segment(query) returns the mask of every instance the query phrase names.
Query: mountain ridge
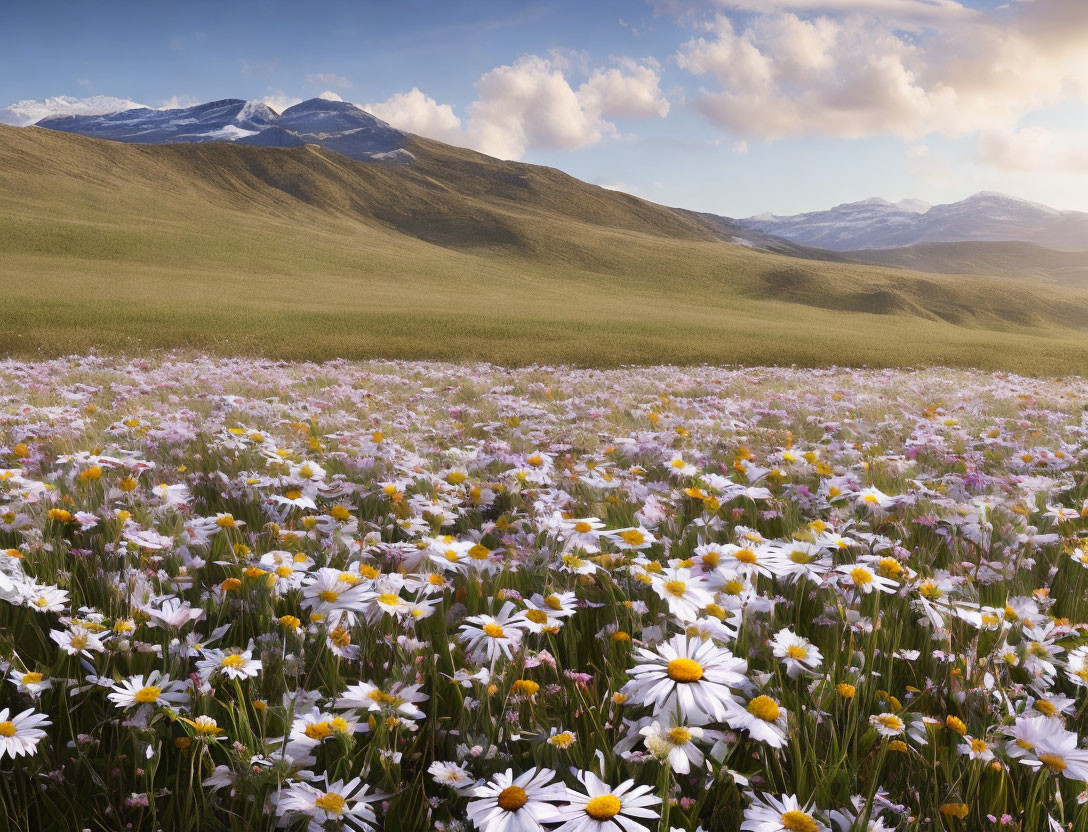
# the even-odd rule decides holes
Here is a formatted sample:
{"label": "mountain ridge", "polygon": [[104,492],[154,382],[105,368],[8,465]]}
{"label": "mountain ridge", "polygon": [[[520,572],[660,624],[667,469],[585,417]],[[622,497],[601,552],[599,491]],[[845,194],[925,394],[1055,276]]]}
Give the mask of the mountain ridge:
{"label": "mountain ridge", "polygon": [[283,147],[316,144],[358,160],[407,162],[411,157],[402,152],[406,134],[353,104],[318,97],[291,106],[279,113],[259,100],[223,99],[183,108],[157,109],[138,107],[110,113],[59,115],[40,119],[34,126],[93,138],[144,144],[200,143],[218,141],[240,141],[250,145]]}
{"label": "mountain ridge", "polygon": [[895,203],[877,198],[841,204],[826,210],[783,216],[765,214],[733,220],[739,225],[759,232],[784,238],[798,244],[840,251],[891,249],[923,243],[986,242],[1028,242],[1063,251],[1088,250],[1088,213],[1058,210],[1036,202],[992,191],[980,191],[958,202],[934,205],[918,210],[925,204],[910,199]]}

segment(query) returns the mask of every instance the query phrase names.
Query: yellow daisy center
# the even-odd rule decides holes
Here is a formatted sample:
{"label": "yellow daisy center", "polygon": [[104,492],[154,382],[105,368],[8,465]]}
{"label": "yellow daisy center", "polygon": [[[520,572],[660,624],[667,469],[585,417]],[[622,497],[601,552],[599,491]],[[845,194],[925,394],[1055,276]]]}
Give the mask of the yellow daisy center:
{"label": "yellow daisy center", "polygon": [[667,740],[673,745],[680,746],[687,744],[691,739],[691,732],[686,728],[678,726],[669,730],[666,735]]}
{"label": "yellow daisy center", "polygon": [[503,629],[499,624],[490,623],[483,625],[482,630],[486,635],[492,638],[501,638],[505,635]]}
{"label": "yellow daisy center", "polygon": [[525,805],[528,801],[528,797],[524,789],[519,786],[512,785],[502,790],[498,796],[497,801],[499,806],[503,809],[509,812],[515,812]]}
{"label": "yellow daisy center", "polygon": [[747,711],[762,721],[772,722],[778,719],[780,715],[780,709],[778,704],[772,699],[765,695],[760,695],[747,704]]}
{"label": "yellow daisy center", "polygon": [[221,665],[228,668],[237,669],[244,667],[246,660],[242,655],[236,654],[232,654],[223,657],[221,661]]}
{"label": "yellow daisy center", "polygon": [[0,723],[0,736],[8,738],[15,736],[16,732],[16,727],[12,721],[4,721]]}
{"label": "yellow daisy center", "polygon": [[686,583],[678,580],[672,580],[664,583],[664,587],[667,593],[676,597],[683,597],[686,591]]}
{"label": "yellow daisy center", "polygon": [[803,812],[795,810],[784,812],[780,817],[780,822],[783,829],[792,832],[818,832],[819,827],[814,819],[809,815]]}
{"label": "yellow daisy center", "polygon": [[596,796],[588,802],[585,807],[585,811],[588,816],[598,821],[607,820],[615,817],[621,811],[622,807],[621,801],[616,796],[609,794]]}
{"label": "yellow daisy center", "polygon": [[134,697],[134,701],[138,703],[144,704],[157,702],[161,694],[161,689],[156,686],[146,686],[137,691]]}
{"label": "yellow daisy center", "polygon": [[676,658],[669,662],[667,668],[667,674],[672,680],[682,683],[693,683],[698,681],[702,678],[704,671],[702,666],[697,662],[688,658]]}
{"label": "yellow daisy center", "polygon": [[342,814],[346,805],[346,801],[344,797],[336,793],[329,792],[315,799],[314,803],[315,807],[334,814]]}
{"label": "yellow daisy center", "polygon": [[1037,755],[1039,760],[1053,770],[1059,772],[1063,771],[1067,768],[1067,764],[1063,757],[1059,754],[1041,753]]}

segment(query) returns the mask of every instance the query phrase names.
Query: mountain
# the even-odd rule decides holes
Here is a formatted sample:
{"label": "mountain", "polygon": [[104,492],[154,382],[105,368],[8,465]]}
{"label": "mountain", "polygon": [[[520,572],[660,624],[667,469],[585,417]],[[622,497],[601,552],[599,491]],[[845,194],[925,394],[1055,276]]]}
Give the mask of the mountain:
{"label": "mountain", "polygon": [[[631,363],[953,364],[1016,370],[1076,371],[1088,361],[1088,293],[1053,285],[970,275],[930,275],[884,266],[807,259],[759,249],[761,243],[802,251],[715,217],[677,210],[582,182],[557,170],[496,159],[406,134],[400,139],[410,165],[355,160],[313,143],[288,148],[215,141],[138,144],[94,139],[49,129],[0,127],[0,343],[8,354],[180,348],[310,359],[384,357],[612,365]],[[201,125],[222,130],[222,120]]]}
{"label": "mountain", "polygon": [[932,206],[911,199],[895,204],[879,198],[839,205],[829,210],[789,216],[763,215],[737,220],[738,224],[756,231],[785,238],[799,244],[839,251],[894,248],[922,243],[949,242],[991,242],[1022,241],[1061,250],[1088,250],[1088,213],[1061,211],[1040,204],[993,192],[981,192],[959,202]]}
{"label": "mountain", "polygon": [[153,144],[228,141],[260,146],[285,147],[318,144],[355,159],[373,159],[381,161],[409,161],[410,157],[401,150],[405,134],[350,103],[316,98],[296,104],[280,114],[261,102],[227,99],[185,108],[158,110],[141,107],[120,112],[49,116],[37,122],[38,127],[116,141]]}

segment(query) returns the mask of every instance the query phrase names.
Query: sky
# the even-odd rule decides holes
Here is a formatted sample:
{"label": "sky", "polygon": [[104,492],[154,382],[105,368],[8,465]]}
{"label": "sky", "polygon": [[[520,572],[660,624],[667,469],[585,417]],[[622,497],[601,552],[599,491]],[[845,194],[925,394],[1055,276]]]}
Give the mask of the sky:
{"label": "sky", "polygon": [[400,128],[504,158],[554,166],[587,181],[672,205],[732,216],[799,213],[875,196],[951,203],[983,189],[1001,191],[1062,208],[1088,211],[1088,0],[552,0],[548,2],[473,0],[365,2],[338,0],[210,2],[63,2],[7,0],[0,36],[0,107],[22,101],[22,113],[94,108],[99,95],[154,107],[183,106],[223,98],[263,99],[278,109],[321,94],[354,102]]}

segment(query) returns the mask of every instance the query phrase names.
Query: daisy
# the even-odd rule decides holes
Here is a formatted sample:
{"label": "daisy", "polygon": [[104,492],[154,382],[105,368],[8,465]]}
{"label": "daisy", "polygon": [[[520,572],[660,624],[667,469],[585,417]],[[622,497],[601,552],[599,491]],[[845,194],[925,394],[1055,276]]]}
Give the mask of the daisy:
{"label": "daisy", "polygon": [[576,774],[586,793],[567,788],[566,795],[569,804],[561,808],[554,820],[564,822],[553,832],[650,832],[649,828],[635,819],[656,820],[661,816],[656,810],[649,808],[661,802],[659,798],[652,794],[653,788],[647,785],[634,786],[634,780],[627,780],[614,789],[610,787],[592,773],[587,771]]}
{"label": "daisy", "polygon": [[196,662],[197,671],[204,681],[208,681],[214,675],[218,674],[231,679],[242,680],[256,677],[262,669],[262,662],[252,658],[252,649],[243,650],[237,649],[232,649],[225,651],[218,649],[207,649],[202,651],[203,657]]}
{"label": "daisy", "polygon": [[560,519],[558,523],[560,534],[563,538],[565,550],[578,548],[590,553],[596,553],[600,551],[599,540],[604,533],[605,523],[596,517],[590,517],[581,519]]}
{"label": "daisy", "polygon": [[865,594],[870,594],[875,590],[886,593],[894,593],[898,587],[898,583],[877,575],[873,570],[861,564],[848,564],[837,567],[837,571],[843,574],[847,582],[856,590]]}
{"label": "daisy", "polygon": [[721,568],[741,575],[753,581],[758,573],[771,578],[786,567],[779,565],[779,558],[775,546],[765,542],[758,544],[743,540],[744,545],[728,544],[721,545]]}
{"label": "daisy", "polygon": [[451,787],[458,791],[462,791],[474,783],[472,776],[463,764],[443,761],[435,761],[430,764],[428,771],[435,783]]}
{"label": "daisy", "polygon": [[56,586],[41,586],[33,584],[26,584],[24,591],[25,605],[39,613],[63,612],[67,606],[69,593]]}
{"label": "daisy", "polygon": [[814,583],[820,583],[832,566],[832,559],[824,548],[814,543],[799,541],[795,541],[779,548],[777,553],[780,567],[777,573],[791,581],[806,579]]}
{"label": "daisy", "polygon": [[464,619],[467,623],[461,626],[461,638],[469,652],[485,654],[489,661],[494,662],[502,654],[508,659],[513,659],[513,651],[519,647],[522,635],[523,620],[516,614],[513,602],[507,601],[496,616],[485,615],[473,616]]}
{"label": "daisy", "polygon": [[481,832],[543,832],[542,822],[556,821],[557,809],[555,804],[563,798],[562,787],[551,783],[555,776],[552,770],[531,768],[515,779],[511,770],[495,775],[490,782],[473,790],[477,799],[469,802],[465,814]]}
{"label": "daisy", "polygon": [[787,739],[787,711],[768,695],[758,695],[743,707],[735,702],[728,703],[729,714],[727,718],[728,725],[737,730],[747,730],[754,740],[768,744],[773,748],[784,747]]}
{"label": "daisy", "polygon": [[874,726],[882,737],[888,738],[900,736],[906,730],[906,725],[902,719],[896,715],[888,712],[877,715],[873,715],[869,717],[870,724]]}
{"label": "daisy", "polygon": [[702,768],[705,758],[703,751],[696,746],[696,742],[703,742],[709,732],[720,736],[717,732],[710,732],[699,726],[688,724],[676,718],[675,714],[666,715],[666,723],[655,720],[638,730],[647,749],[654,757],[666,762],[672,771],[678,774],[689,774],[692,766]]}
{"label": "daisy", "polygon": [[69,656],[82,655],[88,658],[93,658],[93,652],[105,652],[105,645],[99,637],[90,631],[73,624],[70,630],[54,630],[50,632],[50,636]]}
{"label": "daisy", "polygon": [[12,758],[31,754],[35,749],[39,741],[45,737],[47,733],[38,726],[48,726],[52,724],[47,716],[36,713],[31,709],[26,710],[15,716],[9,718],[9,709],[5,708],[0,711],[0,759],[5,753]]}
{"label": "daisy", "polygon": [[1088,687],[1088,645],[1082,645],[1069,652],[1066,663],[1065,672],[1069,680],[1075,685],[1082,687]]}
{"label": "daisy", "polygon": [[713,642],[678,635],[658,646],[657,653],[642,647],[638,651],[642,662],[627,672],[632,677],[623,690],[632,703],[652,706],[657,714],[677,706],[683,714],[697,718],[704,715],[722,722],[728,714],[724,703],[732,699],[731,686],[741,686],[745,681],[746,661],[735,657],[730,651],[716,646]]}
{"label": "daisy", "polygon": [[994,754],[985,740],[972,738],[966,735],[963,740],[967,741],[959,746],[959,751],[973,760],[979,760],[988,762],[994,759]]}
{"label": "daisy", "polygon": [[375,829],[376,815],[368,804],[380,799],[381,795],[367,795],[369,786],[361,784],[360,778],[355,778],[345,783],[342,779],[332,782],[325,781],[319,789],[306,782],[290,781],[285,791],[280,793],[276,805],[276,812],[284,824],[289,824],[299,818],[306,817],[311,819],[311,830],[315,825],[321,830],[327,822],[332,821],[347,829],[367,831]]}
{"label": "daisy", "polygon": [[108,697],[119,709],[145,705],[174,707],[183,705],[189,701],[188,681],[172,681],[169,677],[154,669],[146,678],[141,674],[113,685]]}
{"label": "daisy", "polygon": [[1034,758],[1021,758],[1022,763],[1037,768],[1041,765],[1045,765],[1053,772],[1073,781],[1088,781],[1088,749],[1078,749],[1078,735],[1058,726],[1054,720],[1048,720],[1051,724],[1056,726],[1040,737],[1032,750]]}
{"label": "daisy", "polygon": [[19,691],[26,693],[36,698],[44,691],[48,689],[52,686],[52,680],[45,677],[42,673],[34,671],[19,671],[13,669],[9,677]]}
{"label": "daisy", "polygon": [[366,710],[370,712],[380,712],[383,708],[394,712],[408,719],[424,719],[425,715],[417,704],[428,700],[428,696],[420,692],[421,685],[404,685],[398,682],[391,686],[388,693],[370,682],[360,682],[347,688],[336,701],[336,708],[346,710]]}
{"label": "daisy", "polygon": [[149,607],[143,608],[150,620],[151,626],[179,629],[194,621],[201,619],[204,615],[204,610],[197,608],[193,609],[188,602],[183,602],[176,598],[167,598],[159,608]]}
{"label": "daisy", "polygon": [[664,569],[660,576],[655,576],[652,586],[655,592],[668,604],[669,612],[683,623],[693,621],[698,615],[699,611],[714,602],[713,595],[709,592],[706,579],[694,576],[689,569],[671,569]]}
{"label": "daisy", "polygon": [[814,672],[821,666],[823,658],[821,652],[805,638],[794,633],[788,628],[784,628],[777,633],[771,641],[771,645],[774,656],[781,659],[786,668],[788,676],[792,679],[796,679],[802,672]]}
{"label": "daisy", "polygon": [[745,832],[827,832],[827,827],[813,816],[811,805],[802,805],[795,795],[782,795],[777,798],[770,795],[747,794],[751,804],[744,810],[744,818],[740,828]]}
{"label": "daisy", "polygon": [[523,602],[527,608],[519,614],[524,627],[530,632],[537,633],[546,631],[557,632],[563,624],[563,619],[575,615],[576,595],[572,592],[552,593],[545,597],[538,593],[533,595],[530,599]]}

